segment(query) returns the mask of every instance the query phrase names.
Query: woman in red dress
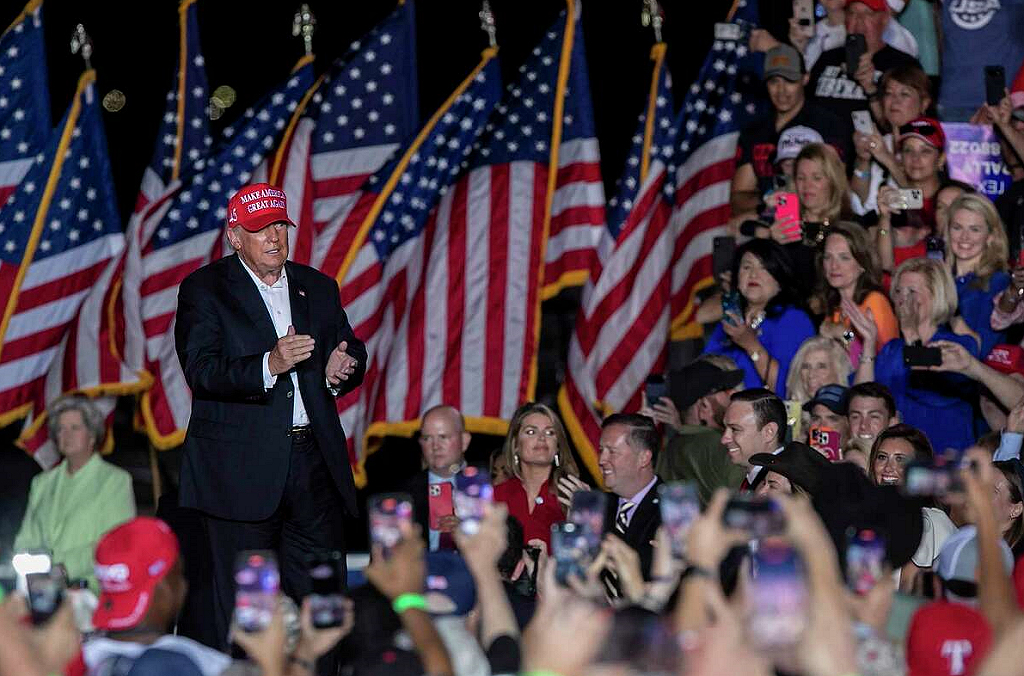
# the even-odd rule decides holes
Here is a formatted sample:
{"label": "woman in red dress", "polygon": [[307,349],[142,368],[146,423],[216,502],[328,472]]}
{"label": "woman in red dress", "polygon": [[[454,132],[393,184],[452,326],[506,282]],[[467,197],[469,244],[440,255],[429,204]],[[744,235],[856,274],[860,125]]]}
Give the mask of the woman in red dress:
{"label": "woman in red dress", "polygon": [[510,513],[523,525],[524,541],[540,540],[549,548],[551,525],[565,520],[565,513],[558,500],[557,491],[558,479],[566,475],[578,477],[579,471],[570,451],[564,428],[556,413],[546,405],[538,403],[527,403],[518,409],[511,421],[504,445],[505,463],[511,474],[507,481],[494,486],[494,500],[506,504]]}

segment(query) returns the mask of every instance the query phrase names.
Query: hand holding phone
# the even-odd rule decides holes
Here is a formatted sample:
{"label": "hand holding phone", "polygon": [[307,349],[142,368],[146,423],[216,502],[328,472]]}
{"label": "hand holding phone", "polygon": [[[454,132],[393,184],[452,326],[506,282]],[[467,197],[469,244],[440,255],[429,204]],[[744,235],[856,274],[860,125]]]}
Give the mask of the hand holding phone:
{"label": "hand holding phone", "polygon": [[345,598],[341,592],[343,586],[341,574],[343,559],[342,553],[338,551],[311,554],[307,560],[307,570],[312,583],[312,588],[309,598],[313,627],[318,628],[341,627],[346,618],[347,612]]}
{"label": "hand holding phone", "polygon": [[831,462],[838,462],[842,460],[842,456],[840,446],[840,436],[839,431],[834,429],[823,426],[811,426],[809,429],[809,445],[823,455]]}
{"label": "hand holding phone", "polygon": [[234,617],[240,630],[251,633],[265,630],[270,624],[277,607],[280,584],[280,579],[276,556],[272,551],[241,551],[236,559],[235,574],[236,593]]}
{"label": "hand holding phone", "polygon": [[732,317],[735,316],[742,318],[742,312],[740,295],[739,291],[732,288],[729,292],[723,293],[721,301],[723,314],[723,320],[733,325],[737,324]]}
{"label": "hand holding phone", "polygon": [[845,46],[845,54],[846,76],[850,79],[854,79],[859,66],[861,56],[865,53],[867,49],[865,35],[857,33],[847,34]]}
{"label": "hand holding phone", "polygon": [[874,135],[876,131],[870,112],[865,110],[851,111],[851,116],[853,124],[855,130],[865,135]]}
{"label": "hand holding phone", "polygon": [[660,374],[652,374],[647,377],[645,385],[645,394],[648,406],[652,406],[659,403],[661,398],[669,396],[668,386],[664,377]]}
{"label": "hand holding phone", "polygon": [[726,526],[748,532],[752,538],[761,538],[781,534],[785,532],[786,525],[785,516],[778,504],[772,499],[753,495],[749,493],[740,493],[732,496],[728,501],[723,512],[723,522]]}
{"label": "hand holding phone", "polygon": [[800,216],[800,207],[798,194],[790,192],[784,192],[777,195],[775,222],[782,227],[782,244],[800,241],[803,237]]}
{"label": "hand holding phone", "polygon": [[847,530],[846,567],[846,579],[851,590],[860,595],[868,593],[883,577],[886,552],[886,539],[879,533],[872,529],[861,529],[851,528]]}
{"label": "hand holding phone", "polygon": [[984,72],[986,96],[986,103],[991,106],[998,106],[1001,102],[1005,95],[1006,84],[1005,71],[1002,65],[990,65],[984,67]]}
{"label": "hand holding phone", "polygon": [[698,492],[694,484],[686,482],[664,483],[659,488],[659,504],[663,526],[666,530],[671,544],[673,558],[682,559],[685,555],[685,544],[687,535],[692,524],[701,515],[701,506]]}
{"label": "hand holding phone", "polygon": [[814,0],[793,0],[793,16],[796,21],[799,30],[801,34],[809,38],[813,37],[815,32],[814,9]]}
{"label": "hand holding phone", "polygon": [[474,536],[479,530],[481,522],[484,516],[485,505],[493,501],[493,488],[491,484],[489,475],[478,468],[470,466],[465,468],[455,476],[455,486],[453,494],[455,513],[460,518],[459,528],[465,535]]}
{"label": "hand holding phone", "polygon": [[759,548],[751,557],[751,573],[748,602],[748,632],[755,645],[766,650],[793,646],[800,638],[808,625],[808,604],[809,596],[802,561],[796,551],[789,545],[776,542],[762,542]]}
{"label": "hand holding phone", "polygon": [[375,545],[381,547],[384,558],[389,558],[394,547],[401,541],[403,527],[411,527],[413,512],[412,499],[408,494],[400,493],[391,493],[372,496],[369,501],[368,508],[368,519],[371,545]]}
{"label": "hand holding phone", "polygon": [[921,345],[904,345],[903,350],[903,359],[906,366],[911,368],[919,367],[942,366],[942,355],[941,348]]}

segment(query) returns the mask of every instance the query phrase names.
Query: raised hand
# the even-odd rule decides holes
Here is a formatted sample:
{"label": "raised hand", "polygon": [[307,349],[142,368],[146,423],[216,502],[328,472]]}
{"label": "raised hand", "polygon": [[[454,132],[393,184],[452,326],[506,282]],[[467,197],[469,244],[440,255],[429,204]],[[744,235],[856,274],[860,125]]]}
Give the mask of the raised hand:
{"label": "raised hand", "polygon": [[338,385],[341,381],[348,380],[358,367],[360,363],[355,358],[347,354],[347,341],[342,341],[330,354],[327,365],[325,369],[325,375],[328,381],[333,385]]}
{"label": "raised hand", "polygon": [[309,358],[313,351],[315,344],[314,338],[305,334],[296,334],[294,327],[289,325],[286,335],[279,338],[268,359],[268,367],[271,374],[276,375],[289,371],[297,364]]}

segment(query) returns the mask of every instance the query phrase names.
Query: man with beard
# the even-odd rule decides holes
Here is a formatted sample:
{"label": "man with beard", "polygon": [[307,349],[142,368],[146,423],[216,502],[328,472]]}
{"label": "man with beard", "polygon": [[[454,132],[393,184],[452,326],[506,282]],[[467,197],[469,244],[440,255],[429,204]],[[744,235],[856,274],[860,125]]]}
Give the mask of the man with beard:
{"label": "man with beard", "polygon": [[[733,392],[742,389],[743,373],[730,358],[717,355],[706,355],[693,362],[671,378],[672,402],[680,413],[672,424],[671,439],[659,460],[656,473],[665,481],[693,481],[698,488],[702,503],[706,504],[718,487],[737,488],[744,478],[745,471],[730,461],[721,444],[721,434],[724,427],[724,414]],[[649,402],[654,409],[660,408],[657,402]]]}

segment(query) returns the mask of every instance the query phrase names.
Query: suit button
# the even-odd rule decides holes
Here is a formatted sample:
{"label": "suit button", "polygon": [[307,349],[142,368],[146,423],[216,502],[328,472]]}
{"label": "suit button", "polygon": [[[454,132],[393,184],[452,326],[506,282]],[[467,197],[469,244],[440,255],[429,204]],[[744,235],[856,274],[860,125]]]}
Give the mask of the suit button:
{"label": "suit button", "polygon": [[287,395],[288,398],[292,398],[293,394],[293,391],[289,391],[288,390]]}

